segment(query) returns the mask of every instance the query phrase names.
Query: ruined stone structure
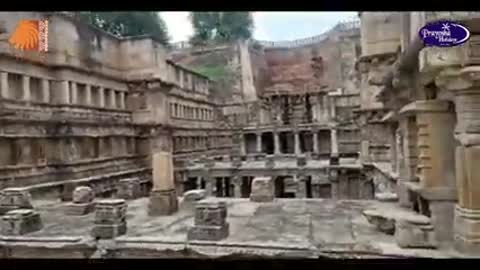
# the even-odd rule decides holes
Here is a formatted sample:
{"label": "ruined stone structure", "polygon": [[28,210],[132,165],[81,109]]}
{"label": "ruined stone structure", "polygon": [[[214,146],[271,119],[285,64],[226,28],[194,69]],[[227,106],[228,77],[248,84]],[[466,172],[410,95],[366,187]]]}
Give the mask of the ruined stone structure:
{"label": "ruined stone structure", "polygon": [[[324,257],[443,257],[480,256],[478,223],[480,207],[475,180],[480,176],[475,166],[479,161],[477,107],[477,45],[480,14],[467,12],[360,13],[360,22],[340,23],[322,35],[295,41],[274,42],[250,40],[199,48],[182,46],[169,51],[150,37],[119,38],[87,25],[64,13],[11,12],[0,14],[0,224],[0,257],[130,258],[149,257],[191,257],[249,255],[315,258]],[[472,33],[471,39],[462,46],[450,48],[424,48],[417,31],[427,22],[439,18],[457,19],[467,25]],[[44,54],[17,51],[6,41],[20,19],[49,19],[49,51]],[[230,77],[222,83],[199,73],[198,66],[208,62],[224,66]]]}

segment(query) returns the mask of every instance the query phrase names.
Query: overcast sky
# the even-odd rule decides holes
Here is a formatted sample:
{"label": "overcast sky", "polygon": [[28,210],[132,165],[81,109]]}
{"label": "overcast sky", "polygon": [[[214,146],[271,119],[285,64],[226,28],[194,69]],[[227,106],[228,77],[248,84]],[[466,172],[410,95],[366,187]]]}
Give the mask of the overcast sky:
{"label": "overcast sky", "polygon": [[[253,12],[254,24],[255,24],[254,39],[271,41],[290,40],[304,38],[320,34],[328,30],[340,21],[352,19],[357,17],[357,12]],[[193,31],[188,16],[188,12],[159,12],[167,25],[172,42],[182,41],[186,40],[192,35]]]}

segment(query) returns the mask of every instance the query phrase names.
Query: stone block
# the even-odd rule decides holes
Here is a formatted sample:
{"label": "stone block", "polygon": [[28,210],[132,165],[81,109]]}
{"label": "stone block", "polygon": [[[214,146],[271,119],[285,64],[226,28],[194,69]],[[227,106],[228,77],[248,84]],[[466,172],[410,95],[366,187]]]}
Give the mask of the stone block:
{"label": "stone block", "polygon": [[185,201],[198,201],[203,199],[207,197],[206,190],[202,189],[197,189],[199,190],[190,190],[186,192],[183,194],[184,200]]}
{"label": "stone block", "polygon": [[198,226],[196,225],[190,228],[187,235],[188,240],[193,240],[214,241],[218,241],[228,237],[229,233],[229,225],[230,224],[226,223],[222,226]]}
{"label": "stone block", "polygon": [[126,234],[127,230],[127,225],[126,221],[125,221],[118,224],[96,224],[93,228],[91,233],[92,237],[96,238],[105,239],[112,239],[119,236]]}
{"label": "stone block", "polygon": [[366,210],[361,213],[365,216],[369,223],[375,226],[377,230],[390,235],[393,235],[395,231],[395,219],[384,215],[380,212],[373,210]]}
{"label": "stone block", "polygon": [[60,195],[61,197],[60,199],[63,201],[72,201],[73,199],[73,193],[75,189],[76,185],[73,183],[67,183],[62,186],[62,190]]}
{"label": "stone block", "polygon": [[157,190],[153,190],[150,195],[150,199],[148,211],[149,215],[152,216],[169,215],[177,211],[178,211],[178,201],[175,188],[170,190],[163,191]]}
{"label": "stone block", "polygon": [[207,200],[198,201],[195,207],[195,211],[194,226],[189,229],[187,236],[188,240],[204,240],[217,241],[227,237],[229,234],[229,225],[226,221],[227,213],[226,203],[223,201],[211,200]]}
{"label": "stone block", "polygon": [[224,226],[227,215],[226,203],[219,201],[201,201],[196,204],[195,209],[195,217],[194,219],[195,225],[204,226]]}
{"label": "stone block", "polygon": [[128,200],[129,199],[136,199],[140,197],[141,197],[142,193],[140,184],[139,180],[135,178],[130,178],[132,179],[124,179],[119,181],[117,188],[117,197],[120,198]]}
{"label": "stone block", "polygon": [[95,209],[95,202],[90,202],[88,203],[70,203],[66,205],[65,210],[65,215],[75,216],[79,216],[88,214],[94,211]]}
{"label": "stone block", "polygon": [[384,193],[376,193],[375,195],[375,199],[382,202],[394,202],[398,201],[398,195],[394,193],[386,192],[382,192]]}
{"label": "stone block", "polygon": [[95,217],[94,224],[104,225],[119,224],[125,222],[127,209],[127,205],[124,199],[109,199],[107,200],[102,200],[97,202],[95,206]]}
{"label": "stone block", "polygon": [[431,214],[431,222],[435,230],[435,235],[437,242],[444,242],[448,243],[453,241],[453,234],[454,236],[453,230],[454,216],[455,202],[443,201],[430,201],[429,206]]}
{"label": "stone block", "polygon": [[39,213],[32,209],[18,209],[16,210],[12,210],[8,212],[2,217],[1,222],[1,229],[3,235],[22,235],[41,230],[43,226]]}
{"label": "stone block", "polygon": [[266,202],[273,201],[274,199],[274,184],[271,177],[257,177],[253,179],[251,188],[250,201],[257,202]]}
{"label": "stone block", "polygon": [[23,188],[7,188],[0,191],[0,214],[2,215],[12,210],[19,209],[33,209],[31,202],[31,196],[27,189]]}
{"label": "stone block", "polygon": [[91,203],[94,199],[95,195],[93,191],[90,187],[86,186],[81,186],[74,189],[73,194],[72,199],[74,203],[80,203],[82,204],[87,203]]}
{"label": "stone block", "polygon": [[419,223],[412,221],[414,220],[396,219],[394,239],[395,238],[397,244],[402,248],[436,248],[437,244],[435,237],[434,229],[432,225],[428,223]]}

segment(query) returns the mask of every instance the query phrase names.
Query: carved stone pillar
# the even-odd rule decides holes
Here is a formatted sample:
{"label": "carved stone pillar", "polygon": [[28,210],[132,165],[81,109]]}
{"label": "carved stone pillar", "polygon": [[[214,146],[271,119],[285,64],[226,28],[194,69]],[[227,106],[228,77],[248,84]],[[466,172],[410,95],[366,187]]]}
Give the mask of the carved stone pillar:
{"label": "carved stone pillar", "polygon": [[22,77],[22,99],[26,101],[30,101],[31,99],[30,79],[30,77],[25,75],[24,75]]}
{"label": "carved stone pillar", "polygon": [[332,129],[330,135],[331,133],[331,156],[338,156],[338,142],[337,131],[336,129]]}
{"label": "carved stone pillar", "polygon": [[279,155],[281,154],[280,145],[280,140],[279,133],[277,132],[272,133],[274,134],[274,153],[275,155]]}
{"label": "carved stone pillar", "polygon": [[152,154],[153,186],[150,196],[150,202],[148,211],[149,215],[155,216],[162,215],[170,215],[178,210],[178,203],[174,181],[174,176],[173,159],[171,153],[167,152],[157,152]]}
{"label": "carved stone pillar", "polygon": [[50,101],[50,83],[48,79],[42,79],[41,82],[41,87],[42,95],[43,99],[42,102],[49,103]]}
{"label": "carved stone pillar", "polygon": [[1,97],[5,98],[9,98],[10,97],[9,90],[8,77],[8,73],[6,72],[0,72],[0,85]]}
{"label": "carved stone pillar", "polygon": [[457,146],[455,154],[456,179],[458,198],[458,202],[455,209],[454,228],[454,241],[455,247],[458,251],[469,254],[478,256],[480,252],[480,144],[480,66],[473,66],[458,70],[452,70],[441,77],[438,77],[436,83],[454,92],[454,96],[457,120],[457,124],[455,130],[455,138],[460,142],[460,146]]}
{"label": "carved stone pillar", "polygon": [[114,89],[110,89],[109,93],[110,99],[110,106],[111,108],[115,108],[117,107],[116,100],[116,91]]}
{"label": "carved stone pillar", "polygon": [[88,106],[92,106],[92,94],[91,85],[87,84],[86,86],[85,84],[85,103],[84,105]]}
{"label": "carved stone pillar", "polygon": [[294,150],[296,155],[297,155],[301,154],[300,141],[299,131],[294,131]]}
{"label": "carved stone pillar", "polygon": [[314,130],[312,131],[313,133],[313,152],[318,154],[319,153],[318,140],[318,130]]}
{"label": "carved stone pillar", "polygon": [[120,97],[119,101],[120,99],[120,104],[118,104],[119,108],[121,109],[125,109],[125,93],[123,92],[119,92]]}
{"label": "carved stone pillar", "polygon": [[261,153],[262,151],[262,138],[261,133],[256,133],[256,151],[257,153]]}
{"label": "carved stone pillar", "polygon": [[75,82],[71,82],[71,86],[70,93],[71,97],[70,98],[71,104],[78,104],[78,100],[77,98],[78,96],[77,91],[78,91],[77,87],[77,83]]}
{"label": "carved stone pillar", "polygon": [[101,107],[105,107],[105,89],[103,87],[99,87],[98,90],[98,106]]}
{"label": "carved stone pillar", "polygon": [[244,133],[240,134],[240,154],[243,156],[245,156],[247,152],[246,149],[245,135],[243,134]]}

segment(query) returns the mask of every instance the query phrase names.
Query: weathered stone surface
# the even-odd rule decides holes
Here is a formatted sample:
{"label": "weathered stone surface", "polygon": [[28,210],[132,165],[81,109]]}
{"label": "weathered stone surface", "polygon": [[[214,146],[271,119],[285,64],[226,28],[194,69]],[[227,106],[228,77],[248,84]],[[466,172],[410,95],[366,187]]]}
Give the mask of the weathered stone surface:
{"label": "weathered stone surface", "polygon": [[364,212],[363,210],[363,215],[367,218],[368,222],[373,225],[380,231],[390,235],[393,235],[395,231],[395,220],[394,218],[385,216],[381,213],[377,211],[373,210],[365,210]]}
{"label": "weathered stone surface", "polygon": [[73,203],[91,203],[94,199],[95,196],[93,191],[90,187],[86,186],[82,186],[75,188],[75,189],[73,193]]}
{"label": "weathered stone surface", "polygon": [[130,178],[132,179],[124,179],[119,181],[117,188],[117,197],[120,198],[128,200],[129,199],[135,199],[139,198],[142,194],[140,193],[142,193],[139,180],[135,178]]}
{"label": "weathered stone surface", "polygon": [[187,236],[188,240],[204,240],[217,241],[227,237],[229,234],[229,225],[226,221],[227,213],[226,203],[224,201],[208,200],[204,200],[198,202],[195,207],[195,211],[194,226],[189,229]]}
{"label": "weathered stone surface", "polygon": [[148,210],[149,215],[153,216],[166,215],[170,215],[178,210],[178,201],[175,188],[171,190],[162,191],[160,190],[153,190],[150,195],[150,201],[149,205]]}
{"label": "weathered stone surface", "polygon": [[398,200],[398,195],[394,193],[385,192],[383,193],[379,193],[375,194],[375,199],[379,201],[386,202],[394,202]]}
{"label": "weathered stone surface", "polygon": [[43,225],[39,213],[34,210],[30,209],[16,209],[8,212],[2,217],[1,222],[2,235],[22,235],[37,231],[42,229]]}
{"label": "weathered stone surface", "polygon": [[127,223],[125,222],[120,222],[122,223],[114,224],[106,224],[108,225],[101,224],[97,224],[93,227],[92,232],[92,237],[102,239],[111,239],[126,234],[127,230]]}
{"label": "weathered stone surface", "polygon": [[126,215],[127,207],[126,203],[124,199],[110,199],[98,201],[95,207],[95,212],[94,227],[92,228],[91,235],[96,238],[105,239],[110,239],[125,234],[127,229]]}
{"label": "weathered stone surface", "polygon": [[253,179],[251,189],[250,200],[256,202],[266,202],[273,201],[274,199],[274,184],[271,177],[257,177]]}
{"label": "weathered stone surface", "polygon": [[394,235],[396,242],[400,247],[405,248],[435,248],[437,245],[433,226],[429,224],[413,222],[413,220],[397,219],[396,224],[395,235]]}
{"label": "weathered stone surface", "polygon": [[221,226],[197,226],[197,225],[191,228],[188,232],[187,238],[190,240],[195,240],[214,241],[218,241],[228,237],[229,233],[229,224],[227,223]]}
{"label": "weathered stone surface", "polygon": [[306,157],[304,156],[298,156],[297,159],[297,166],[301,167],[306,165],[307,161],[306,162]]}
{"label": "weathered stone surface", "polygon": [[225,202],[217,201],[207,201],[203,202],[198,202],[195,207],[195,225],[212,226],[221,226],[225,224],[225,220],[227,216],[227,210]]}
{"label": "weathered stone surface", "polygon": [[198,201],[203,199],[207,197],[206,190],[201,189],[199,190],[190,190],[184,193],[183,195],[184,201]]}
{"label": "weathered stone surface", "polygon": [[88,203],[70,203],[65,206],[65,214],[68,215],[77,216],[89,214],[95,210],[95,202],[90,202]]}
{"label": "weathered stone surface", "polygon": [[0,191],[0,214],[4,214],[10,210],[21,209],[33,209],[31,202],[31,196],[27,189],[21,188],[7,188]]}
{"label": "weathered stone surface", "polygon": [[127,208],[127,205],[124,199],[110,199],[106,200],[101,200],[96,203],[95,208],[95,224],[118,224],[125,221]]}

